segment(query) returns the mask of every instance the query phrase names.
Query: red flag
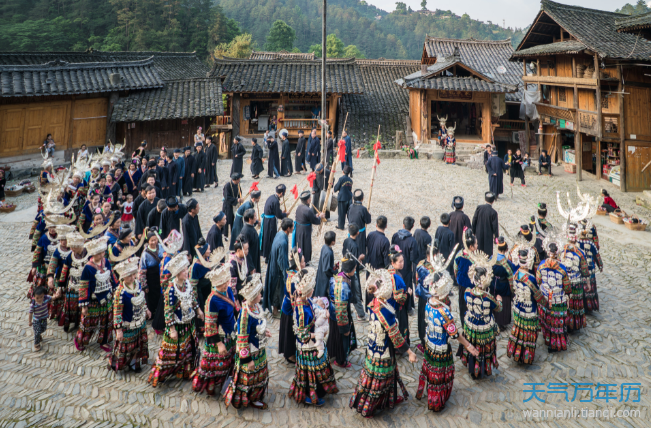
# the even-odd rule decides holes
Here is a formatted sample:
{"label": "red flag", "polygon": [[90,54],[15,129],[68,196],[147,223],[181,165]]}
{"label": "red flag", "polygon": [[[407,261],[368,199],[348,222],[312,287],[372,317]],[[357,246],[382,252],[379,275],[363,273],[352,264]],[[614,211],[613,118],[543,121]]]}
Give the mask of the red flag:
{"label": "red flag", "polygon": [[310,172],[312,173],[308,174],[307,179],[309,182],[310,187],[313,187],[313,183],[316,178],[316,173],[314,172]]}
{"label": "red flag", "polygon": [[377,165],[381,164],[380,163],[380,159],[379,156],[376,156]]}
{"label": "red flag", "polygon": [[259,191],[258,187],[259,181],[255,182],[253,182],[249,190],[249,193],[255,191]]}
{"label": "red flag", "polygon": [[292,193],[295,199],[298,199],[298,191],[296,183],[291,190],[290,192]]}
{"label": "red flag", "polygon": [[357,149],[356,158],[359,158],[360,156],[360,151],[361,150]]}
{"label": "red flag", "polygon": [[339,140],[338,145],[338,157],[340,162],[345,162],[346,160],[346,144],[345,140],[341,139],[343,140]]}
{"label": "red flag", "polygon": [[373,149],[375,151],[379,150],[380,148],[381,150],[381,144],[379,140],[376,140],[378,141],[374,144]]}

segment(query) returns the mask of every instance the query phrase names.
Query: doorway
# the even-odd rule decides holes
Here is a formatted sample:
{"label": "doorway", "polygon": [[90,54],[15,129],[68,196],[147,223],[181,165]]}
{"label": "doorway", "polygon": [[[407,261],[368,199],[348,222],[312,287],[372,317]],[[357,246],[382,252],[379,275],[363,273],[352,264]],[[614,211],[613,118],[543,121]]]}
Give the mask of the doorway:
{"label": "doorway", "polygon": [[480,103],[466,102],[436,101],[431,101],[431,109],[430,138],[437,138],[440,128],[438,117],[447,117],[446,125],[450,127],[454,127],[456,122],[455,138],[458,140],[471,140],[482,141],[481,130],[481,110],[482,105]]}

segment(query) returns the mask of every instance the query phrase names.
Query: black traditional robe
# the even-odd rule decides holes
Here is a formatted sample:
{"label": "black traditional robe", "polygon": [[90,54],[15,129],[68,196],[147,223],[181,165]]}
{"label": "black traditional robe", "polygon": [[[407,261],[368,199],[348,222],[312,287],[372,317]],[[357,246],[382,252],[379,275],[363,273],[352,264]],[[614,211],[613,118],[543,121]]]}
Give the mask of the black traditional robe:
{"label": "black traditional robe", "polygon": [[288,253],[288,237],[283,231],[275,236],[271,247],[263,294],[263,308],[271,311],[273,307],[280,309],[282,303],[286,277],[286,272],[289,266]]}
{"label": "black traditional robe", "polygon": [[256,273],[261,273],[260,256],[259,240],[259,236],[254,226],[246,223],[244,223],[243,227],[240,234],[244,236],[249,244],[249,251],[248,255],[250,262],[249,269],[255,269]]}
{"label": "black traditional robe", "polygon": [[137,219],[137,215],[139,207],[146,198],[142,196],[142,192],[141,194],[140,192],[134,200],[134,202],[132,212],[134,216],[134,219]]}
{"label": "black traditional robe", "polygon": [[416,263],[417,263],[426,258],[427,250],[427,246],[431,244],[432,240],[431,235],[426,231],[422,229],[418,229],[414,232],[413,236],[416,241],[418,245],[419,254]]}
{"label": "black traditional robe", "polygon": [[195,156],[193,169],[194,177],[193,188],[203,191],[205,184],[205,176],[206,156],[203,150],[198,152]]}
{"label": "black traditional robe", "polygon": [[282,212],[280,205],[280,201],[277,195],[273,195],[269,196],[265,204],[262,216],[262,224],[260,233],[262,234],[261,248],[263,257],[268,260],[272,244],[278,229],[276,218],[280,220],[288,216]]}
{"label": "black traditional robe", "polygon": [[158,208],[151,210],[148,215],[146,223],[146,226],[150,228],[153,227],[160,228],[161,221],[162,211],[160,212],[159,213]]}
{"label": "black traditional robe", "polygon": [[177,165],[174,161],[170,161],[166,167],[167,172],[168,186],[168,190],[167,197],[172,196],[177,196],[177,187],[179,183],[179,170]]}
{"label": "black traditional robe", "polygon": [[326,151],[326,164],[327,166],[331,166],[334,159],[334,139],[332,138],[328,138],[327,142]]}
{"label": "black traditional robe", "polygon": [[[435,239],[439,240],[439,253],[443,255],[446,260],[449,256],[454,248],[456,239],[454,234],[449,227],[439,226],[435,234]],[[451,276],[454,277],[454,264],[451,262],[447,269]]]}
{"label": "black traditional robe", "polygon": [[499,156],[495,155],[488,160],[486,166],[489,176],[489,181],[490,191],[497,196],[504,192],[503,187],[503,172],[509,168]]}
{"label": "black traditional robe", "polygon": [[240,234],[244,223],[243,216],[247,209],[255,208],[253,203],[249,198],[238,208],[235,214],[231,230],[231,238],[229,247],[230,251],[234,251],[234,244],[236,239]]}
{"label": "black traditional robe", "polygon": [[185,174],[183,180],[183,195],[190,196],[192,194],[194,179],[192,176],[194,173],[194,166],[195,160],[193,155],[189,155],[185,157]]}
{"label": "black traditional robe", "polygon": [[330,279],[335,275],[334,264],[334,253],[331,247],[325,244],[324,244],[321,250],[317,272],[315,289],[314,294],[315,297],[326,297],[329,293],[329,285]]}
{"label": "black traditional robe", "polygon": [[297,247],[300,249],[305,259],[305,263],[309,263],[311,261],[312,251],[312,225],[320,225],[320,220],[313,211],[310,206],[300,203],[296,210],[295,225],[294,233],[293,237],[292,248]]}
{"label": "black traditional robe", "polygon": [[281,165],[280,176],[290,176],[293,172],[291,158],[291,150],[289,140],[285,139],[286,140],[282,140],[281,157]]}
{"label": "black traditional robe", "polygon": [[156,169],[157,180],[160,182],[161,194],[159,197],[166,198],[168,197],[169,185],[169,173],[167,167],[163,166],[164,167],[157,166]]}
{"label": "black traditional robe", "polygon": [[189,213],[184,216],[182,222],[183,236],[183,251],[187,251],[192,257],[192,258],[196,257],[196,250],[195,248],[199,240],[199,238],[203,237],[200,226],[198,216],[193,216]]}
{"label": "black traditional robe", "polygon": [[142,234],[147,224],[147,219],[149,214],[151,210],[155,210],[158,202],[159,198],[154,198],[153,202],[149,202],[146,198],[139,207],[136,218],[136,228],[135,233],[137,237]]}
{"label": "black traditional robe", "polygon": [[306,159],[309,163],[313,172],[316,168],[316,165],[320,162],[321,156],[321,147],[320,140],[318,136],[313,138],[310,136],[307,143],[307,154]]}
{"label": "black traditional robe", "polygon": [[412,293],[409,297],[405,306],[408,311],[414,307],[413,290],[415,275],[419,253],[418,244],[410,232],[405,229],[401,229],[396,233],[394,234],[391,241],[391,245],[397,245],[400,247],[404,260],[404,266],[399,272],[405,283],[408,289],[412,289]]}
{"label": "black traditional robe", "polygon": [[470,229],[472,227],[471,222],[468,216],[461,210],[456,210],[450,213],[450,222],[449,226],[450,230],[454,233],[455,239],[455,244],[459,244],[458,250],[463,249],[464,228]]}
{"label": "black traditional robe", "polygon": [[493,256],[493,244],[495,240],[499,235],[498,214],[489,203],[477,207],[472,222],[472,229],[477,239],[478,248],[489,256]]}
{"label": "black traditional robe", "polygon": [[252,147],[251,162],[251,172],[253,176],[258,176],[264,169],[262,160],[264,155],[263,148],[256,144]]}
{"label": "black traditional robe", "polygon": [[280,162],[278,148],[278,144],[275,140],[273,141],[268,141],[267,144],[269,152],[268,163],[268,177],[274,177],[274,168],[280,174]]}
{"label": "black traditional robe", "polygon": [[231,151],[233,158],[232,162],[231,175],[235,173],[242,173],[244,155],[246,154],[246,150],[240,142],[236,142],[231,146]]}
{"label": "black traditional robe", "polygon": [[366,226],[371,223],[371,215],[365,206],[364,207],[360,201],[355,201],[348,209],[347,218],[349,224],[355,224],[359,229],[359,234],[355,240],[358,246],[360,254],[366,254],[366,235],[367,237]]}
{"label": "black traditional robe", "polygon": [[179,204],[177,211],[172,211],[167,208],[164,209],[162,213],[160,222],[161,226],[161,238],[165,239],[168,237],[172,230],[175,230],[182,233],[181,221],[188,212],[186,204]]}
{"label": "black traditional robe", "polygon": [[306,139],[303,137],[299,137],[296,148],[295,155],[295,168],[296,172],[306,171],[305,163]]}
{"label": "black traditional robe", "polygon": [[312,193],[312,204],[320,210],[323,211],[323,208],[320,203],[321,193],[327,191],[327,181],[324,173],[317,173],[314,182],[313,180]]}
{"label": "black traditional robe", "polygon": [[223,237],[222,230],[215,224],[213,224],[206,237],[206,242],[209,246],[211,252],[217,248],[224,246],[223,241]]}
{"label": "black traditional robe", "polygon": [[[238,198],[242,197],[241,188],[239,184],[235,184],[231,181],[230,181],[224,185],[223,190],[223,195],[222,210],[226,215],[227,223],[223,232],[225,237],[229,237],[229,227],[232,227],[234,220],[234,208],[238,202]],[[231,241],[238,237],[233,235]]]}
{"label": "black traditional robe", "polygon": [[218,150],[215,144],[205,145],[206,161],[206,184],[210,185],[214,184],[218,182],[217,175],[217,170]]}
{"label": "black traditional robe", "polygon": [[379,231],[372,231],[367,238],[367,250],[365,262],[371,265],[375,269],[386,269],[390,263],[389,255],[390,247],[390,242],[384,233]]}

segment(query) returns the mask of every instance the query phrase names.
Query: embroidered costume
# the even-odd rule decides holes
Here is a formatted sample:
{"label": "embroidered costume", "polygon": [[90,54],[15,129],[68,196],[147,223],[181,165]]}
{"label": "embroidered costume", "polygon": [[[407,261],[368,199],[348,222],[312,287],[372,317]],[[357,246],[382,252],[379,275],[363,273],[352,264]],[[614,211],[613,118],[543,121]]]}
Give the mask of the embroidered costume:
{"label": "embroidered costume", "polygon": [[536,280],[540,287],[541,293],[546,297],[547,305],[539,305],[540,319],[540,326],[545,342],[550,352],[567,350],[567,326],[566,322],[568,313],[568,297],[572,291],[572,287],[567,274],[566,268],[555,258],[551,258],[552,254],[547,250],[550,257],[541,263],[538,267],[536,274]]}
{"label": "embroidered costume", "polygon": [[582,233],[583,239],[578,240],[578,245],[585,255],[587,264],[589,269],[589,279],[585,282],[584,293],[584,307],[586,311],[590,311],[599,310],[599,302],[596,279],[596,267],[603,271],[603,263],[597,247],[592,239],[588,236],[588,232],[584,231]]}
{"label": "embroidered costume", "polygon": [[[353,350],[357,349],[357,339],[350,304],[352,299],[351,280],[353,280],[346,275],[345,270],[330,279],[329,294],[330,303],[329,308],[330,317],[329,322],[330,329],[327,344],[327,349],[330,356],[335,358],[337,365],[345,367],[348,363],[348,357]],[[356,263],[352,259],[351,263]]]}

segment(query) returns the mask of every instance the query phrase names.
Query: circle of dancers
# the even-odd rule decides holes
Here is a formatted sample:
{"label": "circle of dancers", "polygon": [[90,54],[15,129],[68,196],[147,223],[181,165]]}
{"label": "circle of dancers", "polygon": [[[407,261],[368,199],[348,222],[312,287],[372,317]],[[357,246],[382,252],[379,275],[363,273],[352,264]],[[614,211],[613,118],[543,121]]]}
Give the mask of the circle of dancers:
{"label": "circle of dancers", "polygon": [[[441,411],[452,393],[457,356],[474,380],[489,377],[498,366],[496,340],[500,332],[510,328],[506,356],[521,364],[533,364],[539,331],[550,353],[568,349],[568,333],[586,328],[586,313],[599,309],[595,269],[603,270],[596,228],[591,222],[600,200],[578,190],[578,204],[564,208],[558,193],[557,207],[565,223],[554,228],[548,220],[545,202],[514,236],[496,234],[497,214],[489,234],[481,227],[496,195],[488,193],[472,224],[463,211],[463,197],[454,196],[451,214],[443,214],[434,240],[422,240],[432,222],[425,216],[413,236],[414,219],[407,217],[390,243],[385,234],[387,217],[377,216],[375,232],[365,235],[371,220],[360,189],[353,191],[349,168],[339,182],[339,228],[343,228],[347,214],[349,236],[343,243],[343,257],[335,263],[333,249],[337,235],[326,231],[317,268],[311,267],[312,225],[320,225],[324,216],[311,204],[313,192],[301,192],[295,222],[282,207],[286,188],[281,183],[269,197],[259,223],[255,207],[261,192],[253,189],[250,202],[241,197],[240,173],[234,172],[224,189],[224,210],[213,218],[215,224],[205,240],[191,225],[200,209],[194,198],[183,205],[183,220],[174,194],[163,204],[156,203],[157,176],[152,173],[136,186],[120,188],[113,187],[122,156],[119,146],[95,158],[73,161],[71,167],[55,172],[47,159],[41,177],[39,211],[31,231],[33,258],[29,278],[29,322],[34,328],[34,351],[39,351],[50,318],[74,336],[75,349],[82,352],[96,343],[108,356],[108,367],[116,372],[131,370],[137,373],[152,362],[148,382],[155,388],[171,378],[190,380],[195,392],[222,396],[227,406],[265,409],[269,378],[266,348],[270,341],[269,318],[280,317],[279,351],[296,371],[287,395],[300,404],[324,406],[326,395],[339,393],[332,364],[349,370],[349,354],[358,347],[366,356],[349,406],[366,418],[395,407],[410,396],[399,374],[398,361],[403,355],[413,364],[423,359],[415,398],[427,400],[429,411]],[[134,225],[132,191],[157,220]],[[151,360],[148,345],[147,319],[162,340],[157,356]],[[408,317],[414,313],[414,294],[417,298],[418,341],[413,351]],[[365,344],[358,339],[354,323],[368,323]],[[453,315],[450,298],[454,289],[459,301],[459,320]],[[229,249],[224,244],[225,224],[233,227]],[[324,178],[317,176],[311,186],[324,191]],[[268,261],[265,277],[260,272],[260,255]],[[460,345],[455,353],[450,339]],[[323,174],[321,163],[314,169]]]}

